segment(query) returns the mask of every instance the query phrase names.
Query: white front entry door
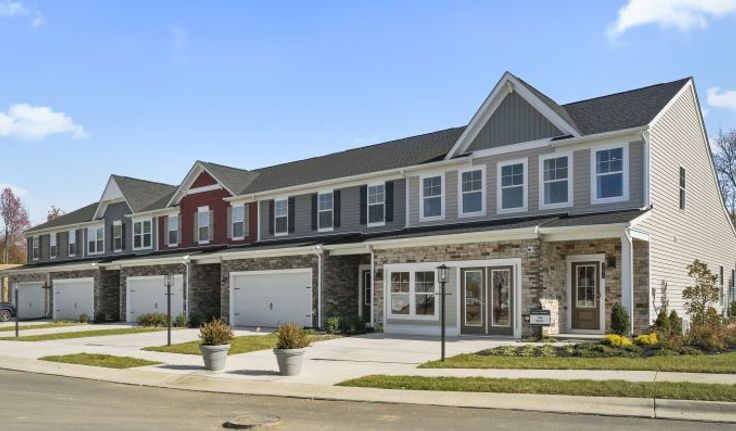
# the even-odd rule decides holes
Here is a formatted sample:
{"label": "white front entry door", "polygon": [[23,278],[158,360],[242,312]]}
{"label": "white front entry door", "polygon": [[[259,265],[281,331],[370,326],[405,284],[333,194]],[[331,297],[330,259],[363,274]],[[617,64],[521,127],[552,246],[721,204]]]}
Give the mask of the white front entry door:
{"label": "white front entry door", "polygon": [[231,273],[231,302],[230,321],[236,326],[256,326],[275,327],[285,323],[294,323],[308,327],[313,326],[312,319],[312,269],[299,269],[298,270],[260,271]]}
{"label": "white front entry door", "polygon": [[53,306],[54,311],[52,316],[56,320],[78,320],[82,314],[87,314],[91,320],[94,316],[94,278],[77,278],[75,279],[57,279],[53,280],[54,301]]}
{"label": "white front entry door", "polygon": [[[138,277],[128,277],[126,281],[126,321],[130,323],[136,323],[139,316],[148,313],[167,313],[167,306],[166,287],[164,283],[164,276],[140,276]],[[183,275],[176,275],[171,290],[171,314],[174,318],[183,312],[184,307],[183,298]]]}
{"label": "white front entry door", "polygon": [[[16,305],[19,319],[36,319],[46,317],[46,293],[42,282],[25,282],[18,284],[19,304]],[[11,300],[15,302],[15,297],[13,293]]]}

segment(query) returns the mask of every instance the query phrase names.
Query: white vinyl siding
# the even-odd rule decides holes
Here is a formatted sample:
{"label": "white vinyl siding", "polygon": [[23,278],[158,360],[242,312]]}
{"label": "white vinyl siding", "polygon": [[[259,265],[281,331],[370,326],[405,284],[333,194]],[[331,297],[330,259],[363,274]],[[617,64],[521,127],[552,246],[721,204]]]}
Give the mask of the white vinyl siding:
{"label": "white vinyl siding", "polygon": [[503,213],[522,212],[527,210],[528,206],[528,158],[511,160],[498,163],[497,172],[497,212],[501,214]]}
{"label": "white vinyl siding", "polygon": [[288,235],[288,214],[289,210],[288,205],[288,199],[278,199],[274,201],[274,235],[278,236],[281,235]]}

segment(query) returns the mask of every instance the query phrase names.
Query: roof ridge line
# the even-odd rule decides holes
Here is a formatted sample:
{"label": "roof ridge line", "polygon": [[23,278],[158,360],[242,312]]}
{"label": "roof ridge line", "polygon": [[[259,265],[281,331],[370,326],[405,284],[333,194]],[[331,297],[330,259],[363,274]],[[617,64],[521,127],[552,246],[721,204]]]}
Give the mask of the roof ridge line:
{"label": "roof ridge line", "polygon": [[688,81],[694,78],[690,75],[689,77],[678,79],[671,81],[648,85],[628,90],[621,91],[599,96],[579,100],[572,102],[566,103],[559,106],[564,108],[568,106],[603,98],[615,96],[642,90],[665,85],[673,84],[677,82],[684,81]]}
{"label": "roof ridge line", "polygon": [[113,174],[111,174],[113,177],[124,178],[147,183],[154,184],[163,185],[171,187],[179,187],[174,185],[173,185],[156,181],[138,178],[125,175]]}

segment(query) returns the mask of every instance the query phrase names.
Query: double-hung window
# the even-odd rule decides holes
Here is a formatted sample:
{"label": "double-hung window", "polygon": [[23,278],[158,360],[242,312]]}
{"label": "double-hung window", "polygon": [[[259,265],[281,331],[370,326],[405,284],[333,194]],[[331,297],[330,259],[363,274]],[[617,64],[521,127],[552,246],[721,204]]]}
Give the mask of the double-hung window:
{"label": "double-hung window", "polygon": [[101,227],[91,227],[87,229],[87,242],[88,254],[99,254],[104,252],[104,227],[100,226]]}
{"label": "double-hung window", "polygon": [[244,239],[245,235],[245,206],[241,204],[232,207],[231,211],[232,231],[232,238],[235,240],[240,240]]}
{"label": "double-hung window", "polygon": [[444,191],[443,176],[441,175],[421,177],[421,220],[429,220],[442,219],[444,216],[444,210],[443,199]]}
{"label": "double-hung window", "polygon": [[112,230],[113,228],[113,251],[118,252],[122,251],[123,247],[123,225],[121,220],[117,220],[113,222]]}
{"label": "double-hung window", "polygon": [[685,210],[686,202],[686,173],[685,168],[681,167],[679,169],[679,206],[680,210]]}
{"label": "double-hung window", "polygon": [[572,197],[572,181],[571,177],[572,167],[570,155],[551,154],[540,157],[540,209],[565,207],[571,205]]}
{"label": "double-hung window", "polygon": [[76,232],[75,230],[72,230],[68,231],[68,256],[73,258],[76,254]]}
{"label": "double-hung window", "polygon": [[396,271],[390,273],[389,310],[390,317],[401,318],[432,319],[437,317],[436,297],[437,287],[435,270],[429,271]]}
{"label": "double-hung window", "polygon": [[318,231],[329,231],[333,229],[334,217],[334,205],[333,192],[323,192],[318,194]]}
{"label": "double-hung window", "polygon": [[288,234],[288,199],[278,199],[274,201],[274,235],[284,235]]}
{"label": "double-hung window", "polygon": [[519,159],[510,161],[500,162],[498,166],[497,179],[497,213],[507,213],[527,210],[527,189],[528,185],[527,176],[527,159]]}
{"label": "double-hung window", "polygon": [[380,226],[385,224],[385,184],[367,185],[367,217],[368,215],[367,224],[369,226]]}
{"label": "double-hung window", "polygon": [[593,203],[603,203],[620,201],[628,199],[627,158],[628,148],[627,144],[622,146],[618,146],[595,149],[592,161],[592,171],[595,173],[592,176]]}
{"label": "double-hung window", "polygon": [[199,207],[197,213],[197,242],[200,244],[204,244],[209,242],[210,234],[210,214],[208,205],[203,207]]}
{"label": "double-hung window", "polygon": [[51,233],[49,236],[49,244],[50,258],[55,259],[58,255],[57,238],[58,234],[56,233]]}
{"label": "double-hung window", "polygon": [[133,249],[146,249],[152,247],[152,222],[150,218],[145,220],[139,220],[133,222]]}
{"label": "double-hung window", "polygon": [[484,167],[479,167],[459,171],[460,178],[459,191],[460,200],[459,204],[460,208],[460,216],[464,216],[481,215],[485,213],[485,188],[484,183],[485,171]]}
{"label": "double-hung window", "polygon": [[179,241],[179,215],[172,215],[167,216],[167,243],[169,247],[174,247],[178,245]]}
{"label": "double-hung window", "polygon": [[36,236],[32,237],[32,259],[37,261],[40,257],[40,237]]}

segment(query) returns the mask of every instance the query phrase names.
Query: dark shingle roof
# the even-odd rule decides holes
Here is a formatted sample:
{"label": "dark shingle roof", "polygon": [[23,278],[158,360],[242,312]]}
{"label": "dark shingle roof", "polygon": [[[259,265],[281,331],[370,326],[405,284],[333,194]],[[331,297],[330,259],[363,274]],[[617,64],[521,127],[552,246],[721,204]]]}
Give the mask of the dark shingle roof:
{"label": "dark shingle roof", "polygon": [[124,176],[112,175],[113,178],[116,182],[130,207],[132,212],[139,212],[162,208],[168,201],[167,196],[170,198],[177,188],[176,186],[133,178]]}
{"label": "dark shingle roof", "polygon": [[573,119],[565,109],[556,102],[546,95],[531,85],[520,78],[512,74],[516,79],[522,83],[537,97],[541,100],[551,109],[561,117],[569,124],[574,128],[579,131]]}
{"label": "dark shingle roof", "polygon": [[646,213],[649,210],[633,209],[625,210],[588,214],[562,216],[543,225],[544,228],[553,227],[588,226],[592,225],[615,224],[627,223]]}
{"label": "dark shingle roof", "polygon": [[55,219],[35,226],[25,231],[26,232],[32,232],[43,229],[75,224],[91,221],[98,206],[98,202],[95,202],[84,207],[65,214]]}
{"label": "dark shingle roof", "polygon": [[257,176],[257,174],[250,171],[222,165],[210,162],[199,161],[210,173],[228,189],[237,194],[242,194],[247,187]]}

